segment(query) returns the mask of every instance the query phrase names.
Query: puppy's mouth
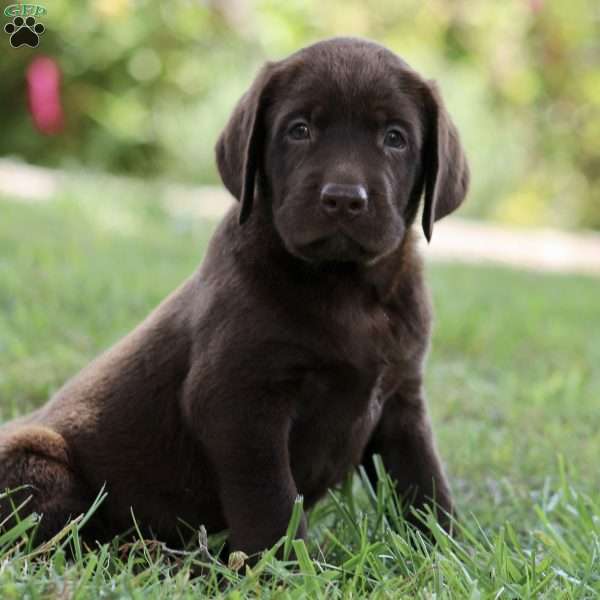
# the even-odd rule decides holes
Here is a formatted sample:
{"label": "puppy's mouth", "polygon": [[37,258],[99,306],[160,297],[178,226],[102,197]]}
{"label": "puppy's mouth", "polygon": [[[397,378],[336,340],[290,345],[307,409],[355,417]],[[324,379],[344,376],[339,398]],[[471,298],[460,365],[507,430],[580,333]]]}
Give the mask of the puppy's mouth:
{"label": "puppy's mouth", "polygon": [[377,256],[373,252],[342,231],[337,231],[334,234],[322,237],[295,247],[292,252],[301,258],[310,262],[350,262],[367,263],[372,261]]}

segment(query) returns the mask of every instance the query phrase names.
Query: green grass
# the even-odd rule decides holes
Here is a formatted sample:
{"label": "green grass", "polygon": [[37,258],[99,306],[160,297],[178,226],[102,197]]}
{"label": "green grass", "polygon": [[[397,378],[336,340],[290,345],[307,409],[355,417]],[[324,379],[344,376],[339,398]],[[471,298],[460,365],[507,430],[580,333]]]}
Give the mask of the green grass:
{"label": "green grass", "polygon": [[[310,535],[308,546],[287,540],[286,551],[298,559],[278,561],[269,552],[254,570],[235,570],[215,560],[202,542],[179,554],[146,539],[125,547],[118,541],[92,550],[80,547],[77,521],[64,531],[62,538],[37,550],[27,541],[34,519],[0,535],[0,598],[7,598],[307,598],[594,598],[600,595],[600,394],[600,281],[589,278],[534,274],[503,269],[436,264],[429,269],[437,316],[427,379],[427,388],[441,452],[447,464],[460,515],[454,540],[431,526],[438,544],[432,545],[404,527],[385,476],[373,491],[357,476],[318,505],[309,515]],[[0,200],[0,420],[6,420],[42,404],[67,378],[133,326],[198,265],[213,225],[190,219],[173,220],[146,199],[124,195],[112,197],[98,192],[83,199],[65,198],[50,205],[31,206]],[[219,544],[219,538],[210,538],[209,550]]]}

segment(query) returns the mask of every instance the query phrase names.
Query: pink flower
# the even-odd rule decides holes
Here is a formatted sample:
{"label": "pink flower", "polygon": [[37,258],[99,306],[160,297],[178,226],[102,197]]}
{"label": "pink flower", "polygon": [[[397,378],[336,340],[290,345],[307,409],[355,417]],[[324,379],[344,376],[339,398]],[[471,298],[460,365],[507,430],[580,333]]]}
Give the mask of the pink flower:
{"label": "pink flower", "polygon": [[537,13],[543,10],[544,6],[544,0],[529,0],[529,4],[531,12]]}
{"label": "pink flower", "polygon": [[52,58],[41,56],[35,58],[30,64],[26,73],[29,109],[36,128],[43,134],[50,135],[59,133],[64,128],[64,116],[60,96],[60,89],[61,73],[57,62]]}

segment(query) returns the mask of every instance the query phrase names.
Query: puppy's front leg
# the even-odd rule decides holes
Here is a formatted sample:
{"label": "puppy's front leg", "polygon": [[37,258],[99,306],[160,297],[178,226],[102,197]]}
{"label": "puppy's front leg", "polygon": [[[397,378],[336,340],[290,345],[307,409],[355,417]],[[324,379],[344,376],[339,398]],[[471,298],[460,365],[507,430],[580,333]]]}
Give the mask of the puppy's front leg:
{"label": "puppy's front leg", "polygon": [[[208,449],[217,474],[221,502],[228,527],[230,531],[229,546],[232,551],[239,550],[251,555],[269,548],[285,535],[298,491],[291,472],[288,449],[288,426],[281,415],[270,414],[268,410],[249,413],[238,410],[229,413],[213,431],[209,438]],[[306,537],[306,525],[304,516],[296,537]],[[277,411],[271,406],[270,413]]]}
{"label": "puppy's front leg", "polygon": [[[362,461],[371,481],[377,480],[372,458],[374,454],[379,454],[387,471],[396,482],[398,494],[415,508],[423,508],[427,505],[432,505],[437,512],[438,520],[448,530],[451,522],[448,516],[454,513],[450,490],[436,449],[430,421],[422,388],[421,377],[415,377],[402,383],[386,403],[378,424],[365,450]],[[406,519],[422,529],[422,524],[407,511]]]}

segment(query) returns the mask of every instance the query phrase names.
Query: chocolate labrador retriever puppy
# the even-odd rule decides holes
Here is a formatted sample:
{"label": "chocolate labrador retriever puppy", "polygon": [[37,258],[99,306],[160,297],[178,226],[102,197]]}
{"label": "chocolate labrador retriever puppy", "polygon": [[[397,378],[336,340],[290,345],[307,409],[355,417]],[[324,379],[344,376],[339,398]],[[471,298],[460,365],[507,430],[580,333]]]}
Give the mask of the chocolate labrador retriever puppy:
{"label": "chocolate labrador retriever puppy", "polygon": [[[452,507],[449,489],[435,448],[423,393],[423,363],[430,333],[431,310],[411,227],[423,196],[422,224],[427,239],[431,238],[434,222],[456,209],[467,194],[468,169],[457,133],[433,84],[424,80],[396,55],[373,42],[345,38],[323,41],[265,66],[236,107],[216,146],[217,164],[225,186],[238,201],[215,232],[202,266],[131,333],[85,368],[38,411],[5,425],[0,432],[0,488],[30,485],[12,498],[17,503],[30,494],[25,510],[41,513],[40,538],[51,536],[72,517],[86,510],[104,483],[109,495],[90,523],[89,535],[107,538],[131,527],[131,509],[144,530],[171,544],[179,543],[178,524],[205,525],[209,533],[229,528],[230,548],[252,554],[267,548],[284,535],[298,493],[309,508],[354,467],[363,464],[372,475],[372,454],[379,454],[398,488],[418,508],[434,502],[445,525]],[[298,535],[307,535],[303,522]]]}

